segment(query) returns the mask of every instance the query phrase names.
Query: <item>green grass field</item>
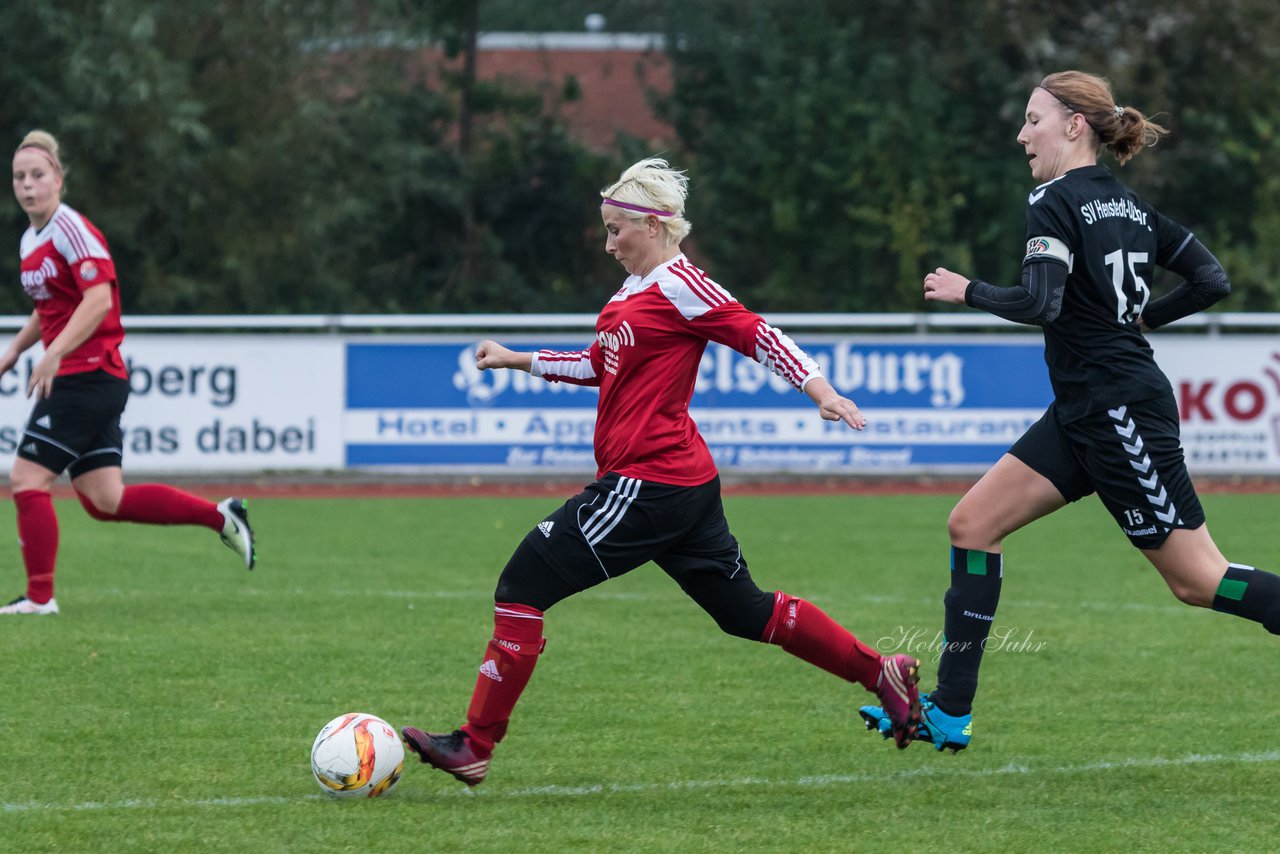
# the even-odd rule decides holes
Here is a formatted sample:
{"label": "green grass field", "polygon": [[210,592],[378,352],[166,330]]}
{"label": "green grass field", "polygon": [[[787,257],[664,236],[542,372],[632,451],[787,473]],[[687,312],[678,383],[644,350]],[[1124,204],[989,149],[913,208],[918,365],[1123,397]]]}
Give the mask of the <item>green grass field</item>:
{"label": "green grass field", "polygon": [[[562,603],[547,614],[548,646],[485,783],[475,790],[414,762],[389,796],[372,801],[334,801],[321,793],[308,772],[308,748],[321,725],[343,711],[371,711],[394,723],[449,729],[460,724],[490,630],[493,583],[512,548],[557,499],[254,500],[261,563],[249,575],[207,530],[104,525],[89,520],[72,501],[58,503],[62,528],[57,617],[0,619],[4,686],[0,709],[0,851],[31,851],[537,851],[1255,851],[1275,848],[1275,793],[1280,790],[1275,639],[1257,625],[1180,605],[1092,500],[1066,510],[1009,539],[999,629],[1009,646],[988,652],[971,749],[953,757],[917,743],[903,753],[863,729],[854,709],[872,697],[771,647],[726,637],[652,565]],[[868,641],[914,635],[921,646],[934,643],[948,574],[945,520],[952,497],[727,498],[728,515],[758,581],[811,599]],[[1280,496],[1208,496],[1204,498],[1215,536],[1232,560],[1280,567],[1273,534]],[[1,593],[18,594],[22,575],[11,533]],[[0,508],[0,532],[14,531],[11,505]],[[925,687],[932,686],[936,663],[925,648]]]}

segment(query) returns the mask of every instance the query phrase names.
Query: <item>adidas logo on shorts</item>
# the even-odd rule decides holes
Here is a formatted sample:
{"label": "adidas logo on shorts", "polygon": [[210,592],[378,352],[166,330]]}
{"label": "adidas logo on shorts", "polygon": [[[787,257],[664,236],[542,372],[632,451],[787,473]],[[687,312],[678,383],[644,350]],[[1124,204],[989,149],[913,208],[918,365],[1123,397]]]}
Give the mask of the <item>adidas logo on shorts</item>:
{"label": "adidas logo on shorts", "polygon": [[547,520],[538,524],[538,528],[547,539],[551,536],[551,531],[554,525],[554,521]]}

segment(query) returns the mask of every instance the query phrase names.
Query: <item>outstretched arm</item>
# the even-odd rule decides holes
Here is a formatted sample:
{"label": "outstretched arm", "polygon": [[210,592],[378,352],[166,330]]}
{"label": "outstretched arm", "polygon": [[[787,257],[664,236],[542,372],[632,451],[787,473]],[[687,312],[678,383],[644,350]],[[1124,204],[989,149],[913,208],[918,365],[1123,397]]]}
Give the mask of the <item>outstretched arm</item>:
{"label": "outstretched arm", "polygon": [[718,306],[690,323],[709,339],[730,347],[754,359],[807,394],[818,407],[822,418],[831,421],[842,421],[854,429],[862,430],[867,420],[852,401],[840,395],[822,374],[816,362],[781,330],[771,326],[760,316],[748,310],[735,300]]}
{"label": "outstretched arm", "polygon": [[926,300],[968,305],[1014,322],[1041,325],[1052,322],[1060,314],[1067,275],[1066,265],[1054,260],[1033,260],[1023,265],[1021,284],[1011,287],[998,287],[976,279],[970,280],[944,268],[939,268],[924,278],[924,295]]}
{"label": "outstretched arm", "polygon": [[521,352],[513,351],[493,340],[484,340],[476,347],[476,366],[480,371],[501,368],[521,370],[551,382],[566,382],[577,385],[600,386],[597,345],[593,344],[584,350],[567,352],[544,350],[536,352]]}
{"label": "outstretched arm", "polygon": [[842,421],[852,428],[860,430],[866,426],[866,418],[852,401],[840,395],[823,376],[814,376],[805,383],[803,390],[817,405],[822,419],[830,421]]}
{"label": "outstretched arm", "polygon": [[476,355],[476,365],[480,371],[499,368],[510,368],[530,372],[534,353],[513,351],[493,340],[484,340],[477,346]]}

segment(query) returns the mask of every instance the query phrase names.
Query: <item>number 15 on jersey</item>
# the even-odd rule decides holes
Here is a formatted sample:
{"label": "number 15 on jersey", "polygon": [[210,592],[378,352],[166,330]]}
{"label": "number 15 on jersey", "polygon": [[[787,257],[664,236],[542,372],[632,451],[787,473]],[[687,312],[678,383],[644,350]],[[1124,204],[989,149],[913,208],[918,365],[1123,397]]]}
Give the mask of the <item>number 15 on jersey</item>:
{"label": "number 15 on jersey", "polygon": [[1149,288],[1136,269],[1136,265],[1146,263],[1148,259],[1148,252],[1134,252],[1126,253],[1122,250],[1117,250],[1104,256],[1104,263],[1110,270],[1112,283],[1117,299],[1117,320],[1122,323],[1133,322],[1140,315],[1150,296]]}

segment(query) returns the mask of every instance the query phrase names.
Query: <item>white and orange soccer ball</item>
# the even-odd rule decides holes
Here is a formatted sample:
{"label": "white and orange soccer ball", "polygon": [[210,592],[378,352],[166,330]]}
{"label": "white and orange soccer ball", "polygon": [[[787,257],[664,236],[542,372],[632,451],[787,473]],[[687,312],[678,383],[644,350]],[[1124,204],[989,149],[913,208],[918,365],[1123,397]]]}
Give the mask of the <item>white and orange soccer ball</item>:
{"label": "white and orange soccer ball", "polygon": [[365,713],[347,713],[337,717],[323,727],[314,741],[311,752],[311,769],[321,789],[336,797],[376,797],[387,793],[399,779],[404,766],[404,748],[394,728],[378,716]]}

